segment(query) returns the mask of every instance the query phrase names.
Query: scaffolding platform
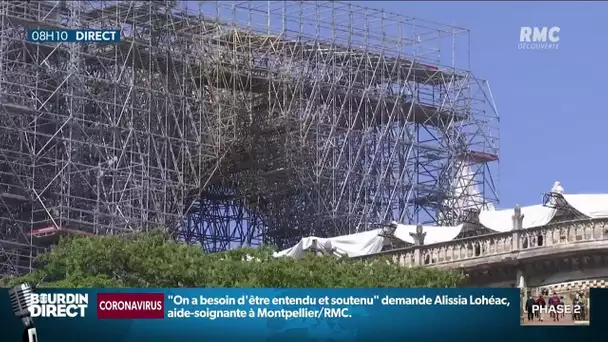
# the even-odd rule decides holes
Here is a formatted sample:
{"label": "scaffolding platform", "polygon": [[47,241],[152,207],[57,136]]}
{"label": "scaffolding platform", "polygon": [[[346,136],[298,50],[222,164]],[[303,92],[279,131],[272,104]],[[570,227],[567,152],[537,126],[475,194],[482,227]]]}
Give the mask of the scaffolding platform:
{"label": "scaffolding platform", "polygon": [[17,194],[10,191],[10,190],[5,192],[1,192],[0,193],[0,197],[4,198],[2,199],[7,199],[16,201],[21,202],[25,202],[29,200],[27,197],[21,194]]}
{"label": "scaffolding platform", "polygon": [[[283,96],[309,97],[317,92],[326,92],[341,100],[332,104],[338,108],[346,108],[352,115],[341,115],[336,125],[359,129],[368,126],[380,126],[391,122],[398,123],[410,122],[437,127],[442,127],[453,121],[462,121],[467,119],[467,114],[459,112],[458,109],[443,108],[421,102],[412,101],[406,97],[390,94],[381,94],[374,90],[374,82],[367,80],[358,87],[346,84],[342,85],[327,85],[320,88],[315,85],[314,74],[310,76],[309,81],[296,74],[288,77],[266,68],[248,66],[211,59],[207,59],[204,66],[208,71],[206,76],[191,76],[194,83],[226,89],[242,89],[261,94],[266,93],[271,89],[283,89]],[[88,64],[103,63],[105,68],[114,65],[135,64],[141,70],[171,67],[163,72],[171,75],[177,70],[189,70],[200,73],[201,62],[185,66],[181,60],[169,60],[163,55],[153,55],[143,47],[125,39],[120,44],[124,51],[116,52],[114,47],[104,55],[90,50],[84,62]],[[432,80],[439,75],[449,82],[455,78],[425,65],[424,69],[406,69],[402,77],[411,81],[423,84],[433,84]],[[45,59],[52,54],[60,54],[65,52],[65,47],[60,44],[53,45],[27,42],[24,44],[34,53]],[[7,108],[19,111],[29,110],[17,105],[8,104]],[[153,57],[158,59],[152,64],[148,63]],[[403,61],[407,65],[412,65],[411,61]],[[121,56],[128,56],[126,60],[121,60]],[[326,63],[332,64],[333,60]]]}
{"label": "scaffolding platform", "polygon": [[498,161],[498,155],[483,152],[469,151],[465,153],[458,156],[458,160],[465,161],[470,163],[479,164],[483,164]]}
{"label": "scaffolding platform", "polygon": [[0,245],[5,248],[14,249],[22,249],[26,250],[31,248],[31,244],[24,242],[19,242],[15,240],[10,240],[0,239]]}
{"label": "scaffolding platform", "polygon": [[[201,245],[207,251],[218,251],[244,245],[273,245],[279,249],[310,235],[338,236],[365,230],[390,221],[452,225],[462,216],[445,203],[497,202],[495,183],[499,150],[496,137],[498,117],[487,82],[474,76],[467,63],[451,57],[461,55],[440,50],[468,40],[468,30],[342,2],[253,2],[111,1],[32,1],[0,0],[0,161],[0,183],[21,188],[24,193],[0,189],[1,197],[11,204],[2,209],[0,239],[47,246],[70,234],[124,234],[162,227],[173,232],[180,240]],[[28,42],[27,31],[33,29],[121,29],[120,44],[64,44]],[[478,185],[482,193],[474,195],[456,188],[464,183]]]}
{"label": "scaffolding platform", "polygon": [[44,247],[48,247],[53,245],[57,243],[61,237],[72,235],[90,236],[94,234],[75,229],[60,228],[53,226],[49,227],[39,228],[25,234],[31,237],[33,241],[37,246]]}

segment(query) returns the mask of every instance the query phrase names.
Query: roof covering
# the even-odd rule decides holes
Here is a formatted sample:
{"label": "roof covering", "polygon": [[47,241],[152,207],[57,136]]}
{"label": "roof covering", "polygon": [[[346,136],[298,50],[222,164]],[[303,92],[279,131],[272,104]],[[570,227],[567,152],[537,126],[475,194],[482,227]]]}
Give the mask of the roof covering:
{"label": "roof covering", "polygon": [[[327,251],[337,255],[355,257],[377,253],[381,251],[385,245],[395,238],[409,244],[414,244],[414,238],[418,226],[394,223],[383,228],[347,235],[328,238],[308,237],[302,238],[299,243],[288,249],[276,253],[275,256],[302,257],[305,251],[313,249]],[[546,225],[552,221],[560,211],[569,210],[591,219],[608,218],[608,194],[565,194],[563,188],[559,182],[555,182],[549,194],[552,194],[550,203],[521,207],[523,218],[522,228],[527,229]],[[504,232],[512,230],[513,226],[512,219],[514,208],[498,210],[488,205],[485,209],[480,211],[478,215],[479,225],[495,232]],[[426,233],[424,240],[425,244],[439,243],[454,240],[463,231],[465,224],[451,227],[447,226],[422,226],[422,232]]]}

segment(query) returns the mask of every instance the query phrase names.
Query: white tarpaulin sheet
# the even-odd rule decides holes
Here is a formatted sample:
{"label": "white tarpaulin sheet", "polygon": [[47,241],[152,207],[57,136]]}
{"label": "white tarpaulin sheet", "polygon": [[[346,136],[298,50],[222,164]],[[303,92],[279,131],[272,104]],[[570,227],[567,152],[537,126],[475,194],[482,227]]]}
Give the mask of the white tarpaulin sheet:
{"label": "white tarpaulin sheet", "polygon": [[[384,229],[377,229],[369,231],[336,237],[328,238],[307,237],[300,240],[298,244],[288,249],[275,253],[276,257],[286,256],[296,258],[300,258],[313,246],[315,239],[318,248],[322,248],[327,251],[334,250],[336,255],[346,255],[350,257],[354,257],[372,254],[380,252],[387,241],[386,234],[383,234]],[[423,243],[428,244],[448,241],[453,240],[461,231],[464,225],[460,225],[455,227],[446,227],[424,226],[422,231],[427,233]],[[414,240],[410,233],[416,233],[416,226],[398,224],[393,237],[409,243],[414,243]]]}
{"label": "white tarpaulin sheet", "polygon": [[563,197],[567,204],[582,214],[590,218],[603,218],[608,217],[608,194],[562,194]]}
{"label": "white tarpaulin sheet", "polygon": [[385,238],[381,235],[384,229],[376,229],[369,231],[353,234],[328,238],[307,237],[300,240],[298,244],[288,249],[276,253],[275,257],[286,256],[296,258],[300,258],[304,256],[304,252],[310,249],[313,245],[313,241],[317,240],[317,246],[328,251],[334,248],[338,255],[347,255],[350,257],[354,257],[376,253],[381,251],[385,242]]}
{"label": "white tarpaulin sheet", "polygon": [[[479,217],[479,222],[485,227],[498,232],[503,232],[512,230],[513,224],[512,218],[514,214],[514,209],[506,209],[504,210],[489,210],[480,212]],[[529,206],[521,207],[521,212],[524,217],[522,225],[523,229],[542,226],[550,222],[556,214],[556,209],[547,207],[542,205]]]}

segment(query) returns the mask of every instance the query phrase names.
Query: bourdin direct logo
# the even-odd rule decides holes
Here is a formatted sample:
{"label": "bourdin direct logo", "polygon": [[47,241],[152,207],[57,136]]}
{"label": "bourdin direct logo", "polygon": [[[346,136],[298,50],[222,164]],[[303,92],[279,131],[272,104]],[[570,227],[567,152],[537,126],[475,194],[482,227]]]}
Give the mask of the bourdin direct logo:
{"label": "bourdin direct logo", "polygon": [[32,317],[67,317],[72,318],[81,317],[85,317],[86,310],[89,302],[88,294],[68,293],[54,293],[50,294],[42,293],[41,294],[31,293],[31,304],[29,308]]}

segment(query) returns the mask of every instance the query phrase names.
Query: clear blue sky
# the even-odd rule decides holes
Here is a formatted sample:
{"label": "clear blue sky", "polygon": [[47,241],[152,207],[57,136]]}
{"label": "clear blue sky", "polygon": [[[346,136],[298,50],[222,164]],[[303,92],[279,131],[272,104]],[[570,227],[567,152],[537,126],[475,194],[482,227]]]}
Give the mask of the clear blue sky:
{"label": "clear blue sky", "polygon": [[[601,100],[608,91],[605,82],[608,78],[608,45],[603,41],[608,29],[605,24],[608,3],[531,2],[419,2],[357,1],[358,5],[383,10],[471,29],[471,68],[476,76],[489,80],[501,118],[501,153],[499,190],[502,208],[540,203],[542,193],[550,189],[554,181],[559,180],[568,193],[608,193],[608,111]],[[520,26],[561,27],[559,49],[542,51],[518,50]]]}

